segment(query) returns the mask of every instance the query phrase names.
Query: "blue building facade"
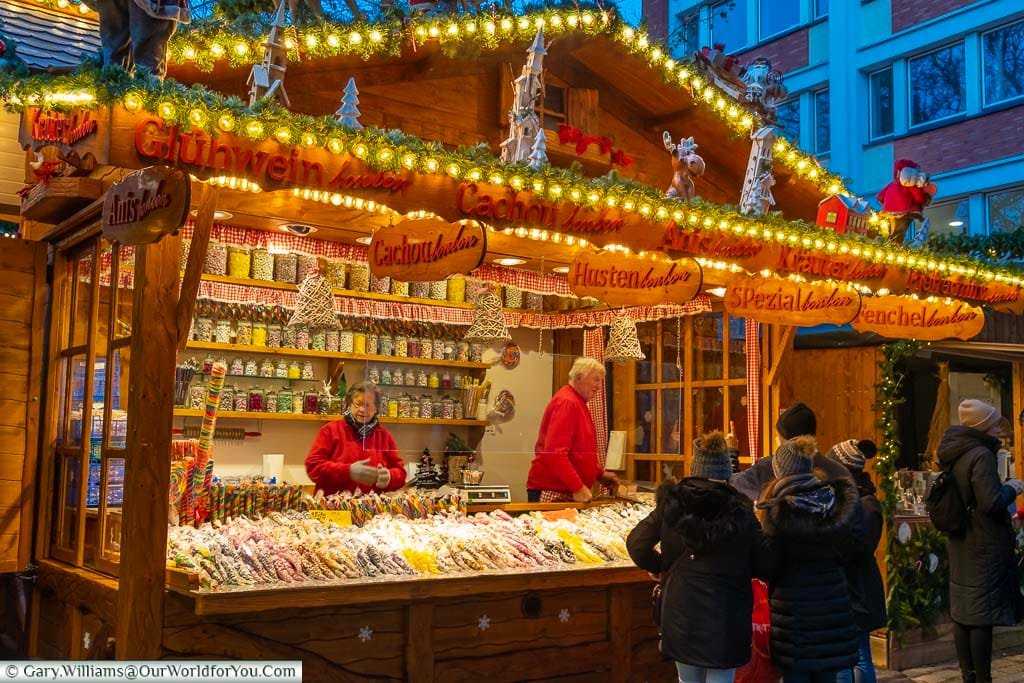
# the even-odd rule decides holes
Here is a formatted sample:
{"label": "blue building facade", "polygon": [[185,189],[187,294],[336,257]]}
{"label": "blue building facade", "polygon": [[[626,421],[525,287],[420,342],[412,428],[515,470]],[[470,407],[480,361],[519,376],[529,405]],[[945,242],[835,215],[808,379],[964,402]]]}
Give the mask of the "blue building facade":
{"label": "blue building facade", "polygon": [[[779,110],[779,129],[828,167],[849,179],[848,187],[861,196],[872,197],[891,179],[894,160],[904,158],[918,162],[940,188],[927,212],[933,233],[984,234],[1024,227],[1024,1],[1008,0],[669,0],[665,8],[670,43],[676,56],[683,56],[703,47],[723,43],[727,53],[739,55],[742,62],[764,54],[783,72],[790,96]],[[656,1],[644,5],[648,14],[660,11]]]}

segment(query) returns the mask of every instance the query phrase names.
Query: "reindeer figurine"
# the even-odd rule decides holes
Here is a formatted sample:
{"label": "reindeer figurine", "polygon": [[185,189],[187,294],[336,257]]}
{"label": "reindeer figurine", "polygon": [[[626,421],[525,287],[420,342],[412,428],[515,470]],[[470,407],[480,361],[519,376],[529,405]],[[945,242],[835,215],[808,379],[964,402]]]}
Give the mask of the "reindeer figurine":
{"label": "reindeer figurine", "polygon": [[672,168],[674,175],[670,186],[666,193],[670,197],[682,199],[686,201],[692,200],[696,196],[694,178],[702,176],[705,171],[705,162],[695,151],[698,146],[691,137],[681,139],[678,145],[673,143],[669,131],[664,131],[663,136],[663,142],[666,149],[670,152]]}

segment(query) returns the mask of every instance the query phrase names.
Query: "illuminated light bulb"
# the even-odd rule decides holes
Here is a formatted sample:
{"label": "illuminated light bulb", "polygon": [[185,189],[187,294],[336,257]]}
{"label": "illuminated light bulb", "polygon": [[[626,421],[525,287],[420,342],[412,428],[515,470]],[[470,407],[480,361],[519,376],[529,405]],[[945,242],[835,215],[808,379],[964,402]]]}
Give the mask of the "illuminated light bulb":
{"label": "illuminated light bulb", "polygon": [[798,156],[798,154],[795,150],[791,150],[788,154],[787,157],[787,161],[792,162],[796,160]]}
{"label": "illuminated light bulb", "polygon": [[732,227],[733,232],[737,234],[737,235],[741,235],[744,233],[744,229],[742,225],[738,224]]}
{"label": "illuminated light bulb", "polygon": [[679,222],[683,220],[684,216],[683,212],[678,210],[674,212],[673,211],[672,217],[673,215],[673,220]]}
{"label": "illuminated light bulb", "polygon": [[927,262],[927,268],[931,270],[934,270],[938,264],[933,260]]}
{"label": "illuminated light bulb", "polygon": [[[194,60],[197,55],[196,49],[190,45],[185,48],[183,53],[186,60]],[[84,5],[81,6],[84,7]]]}
{"label": "illuminated light bulb", "polygon": [[576,240],[574,236],[570,235],[565,237],[565,242],[567,246],[572,246],[575,244]]}
{"label": "illuminated light bulb", "polygon": [[719,97],[716,101],[715,105],[717,109],[724,109],[726,105],[726,102],[724,98]]}
{"label": "illuminated light bulb", "polygon": [[729,107],[727,113],[730,118],[736,118],[739,114],[739,109],[734,105]]}
{"label": "illuminated light bulb", "polygon": [[432,159],[428,159],[425,164],[427,171],[432,173],[437,171],[439,164],[438,160]]}
{"label": "illuminated light bulb", "polygon": [[651,206],[647,204],[642,204],[639,210],[642,215],[646,216],[650,214],[652,210]]}
{"label": "illuminated light bulb", "polygon": [[313,48],[316,46],[318,41],[316,36],[312,34],[307,34],[305,38],[305,42],[308,48]]}
{"label": "illuminated light bulb", "polygon": [[801,159],[797,164],[797,169],[799,170],[803,170],[807,167],[808,163],[805,159]]}
{"label": "illuminated light bulb", "polygon": [[563,240],[562,235],[556,232],[551,234],[550,239],[553,243],[557,244],[561,244]]}
{"label": "illuminated light bulb", "polygon": [[124,106],[128,111],[135,112],[142,108],[143,104],[141,97],[134,93],[128,93],[125,97],[123,102]]}
{"label": "illuminated light bulb", "polygon": [[474,182],[479,181],[482,176],[481,170],[477,169],[471,169],[467,176],[470,180]]}
{"label": "illuminated light bulb", "polygon": [[465,28],[466,32],[471,34],[475,33],[477,27],[475,21],[470,21],[466,23]]}
{"label": "illuminated light bulb", "polygon": [[361,33],[357,31],[352,31],[349,36],[349,42],[354,45],[360,44],[363,39]]}
{"label": "illuminated light bulb", "polygon": [[369,37],[370,41],[374,43],[380,43],[383,37],[380,31],[375,29],[370,32]]}
{"label": "illuminated light bulb", "polygon": [[558,185],[554,185],[550,187],[549,192],[553,197],[561,196],[562,192],[562,188]]}
{"label": "illuminated light bulb", "polygon": [[455,23],[449,24],[445,31],[447,35],[452,36],[457,36],[459,33],[459,28]]}
{"label": "illuminated light bulb", "polygon": [[546,20],[542,17],[537,17],[534,22],[534,26],[539,29],[542,28],[546,25]]}
{"label": "illuminated light bulb", "polygon": [[747,128],[752,127],[753,123],[753,119],[749,116],[744,116],[740,122],[742,127]]}
{"label": "illuminated light bulb", "polygon": [[343,202],[346,208],[351,208],[353,205],[353,198],[349,196],[346,196]]}
{"label": "illuminated light bulb", "polygon": [[757,228],[753,227],[749,227],[746,231],[749,237],[756,237],[757,233]]}
{"label": "illuminated light bulb", "polygon": [[600,199],[600,194],[595,191],[591,191],[587,196],[587,200],[591,203],[597,203]]}
{"label": "illuminated light bulb", "polygon": [[704,100],[710,103],[715,97],[715,92],[712,86],[709,85],[704,92]]}
{"label": "illuminated light bulb", "polygon": [[488,21],[485,25],[485,30],[487,33],[494,34],[496,30],[496,24],[492,21]]}
{"label": "illuminated light bulb", "polygon": [[860,248],[859,247],[855,247],[851,249],[851,254],[854,256],[860,256],[862,252]]}
{"label": "illuminated light bulb", "polygon": [[799,238],[800,237],[796,234],[792,234],[788,235],[788,241],[794,244],[798,242]]}
{"label": "illuminated light bulb", "polygon": [[189,119],[191,123],[195,126],[202,126],[206,119],[205,113],[202,110],[196,109],[192,109],[189,114]]}
{"label": "illuminated light bulb", "polygon": [[897,264],[903,264],[907,261],[906,256],[899,254],[901,255],[897,255],[895,260]]}
{"label": "illuminated light bulb", "polygon": [[567,19],[567,23],[574,28],[578,25],[579,19],[574,15],[570,15]]}
{"label": "illuminated light bulb", "polygon": [[811,246],[812,242],[810,238],[805,237],[801,239],[801,243],[805,248]]}
{"label": "illuminated light bulb", "polygon": [[454,164],[450,164],[447,168],[447,172],[450,176],[454,177],[458,177],[460,174],[460,169],[458,165]]}
{"label": "illuminated light bulb", "polygon": [[341,140],[336,138],[331,138],[327,144],[328,148],[332,153],[336,154],[340,154],[343,150],[344,146]]}
{"label": "illuminated light bulb", "polygon": [[497,173],[493,173],[489,178],[489,182],[496,185],[502,185],[504,182],[504,177]]}
{"label": "illuminated light bulb", "polygon": [[700,79],[695,77],[691,82],[691,85],[695,91],[702,90],[703,84]]}
{"label": "illuminated light bulb", "polygon": [[340,206],[343,200],[341,195],[337,193],[332,194],[330,199],[330,203],[335,206]]}
{"label": "illuminated light bulb", "polygon": [[518,20],[517,25],[520,30],[525,30],[530,28],[530,22],[524,17],[522,17]]}
{"label": "illuminated light bulb", "polygon": [[390,150],[385,148],[378,153],[378,160],[382,162],[386,162],[392,158],[393,154]]}
{"label": "illuminated light bulb", "polygon": [[574,201],[579,201],[582,195],[582,194],[578,188],[573,188],[570,192],[570,198]]}
{"label": "illuminated light bulb", "polygon": [[840,187],[838,183],[834,182],[829,185],[828,190],[829,193],[834,194],[838,193],[840,191]]}
{"label": "illuminated light bulb", "polygon": [[167,119],[173,117],[175,113],[175,108],[173,104],[168,102],[163,102],[158,107],[158,113],[162,118]]}
{"label": "illuminated light bulb", "polygon": [[81,14],[88,14],[90,11],[89,7],[88,7],[84,4],[79,3],[78,10]]}
{"label": "illuminated light bulb", "polygon": [[663,53],[659,48],[655,48],[651,53],[651,59],[655,61],[659,61],[663,55]]}
{"label": "illuminated light bulb", "polygon": [[635,204],[632,199],[627,199],[623,204],[623,208],[627,211],[631,211],[635,208]]}
{"label": "illuminated light bulb", "polygon": [[649,41],[647,36],[641,36],[637,42],[642,49],[646,49],[649,45]]}
{"label": "illuminated light bulb", "polygon": [[610,207],[615,207],[618,201],[615,196],[608,196],[605,200],[606,205]]}
{"label": "illuminated light bulb", "polygon": [[355,207],[358,209],[362,209],[365,203],[363,199],[359,198],[355,198],[354,203]]}
{"label": "illuminated light bulb", "polygon": [[335,48],[340,46],[340,38],[335,34],[333,33],[328,35],[327,40],[328,45]]}
{"label": "illuminated light bulb", "polygon": [[501,30],[508,31],[512,29],[513,24],[511,20],[507,18],[501,20],[500,24]]}
{"label": "illuminated light bulb", "polygon": [[428,36],[436,38],[440,33],[439,28],[433,24],[428,30]]}
{"label": "illuminated light bulb", "polygon": [[580,247],[584,247],[588,246],[589,242],[586,239],[582,238],[578,238],[577,240],[578,244]]}
{"label": "illuminated light bulb", "polygon": [[262,124],[258,121],[252,120],[246,126],[246,133],[252,138],[262,138],[264,135],[264,129]]}
{"label": "illuminated light bulb", "polygon": [[313,200],[316,201],[320,201],[321,198],[321,194],[319,190],[313,190],[311,194]]}
{"label": "illuminated light bulb", "polygon": [[417,36],[417,37],[422,38],[421,39],[426,37],[427,33],[427,30],[423,27],[421,26],[416,28],[415,32]]}
{"label": "illuminated light bulb", "polygon": [[279,141],[283,143],[287,143],[290,139],[291,135],[290,131],[286,128],[281,128],[275,132],[275,136]]}
{"label": "illuminated light bulb", "polygon": [[656,210],[655,214],[657,218],[663,220],[668,217],[668,210],[664,207],[660,207]]}
{"label": "illuminated light bulb", "polygon": [[225,53],[225,48],[218,43],[213,43],[210,47],[210,52],[216,57],[222,57]]}
{"label": "illuminated light bulb", "polygon": [[366,156],[367,152],[367,148],[364,144],[360,143],[353,148],[353,152],[358,158],[362,158]]}
{"label": "illuminated light bulb", "polygon": [[808,175],[812,179],[817,179],[819,175],[819,172],[817,168],[812,168]]}
{"label": "illuminated light bulb", "polygon": [[816,239],[813,244],[815,248],[821,250],[824,246],[824,241],[820,239]]}
{"label": "illuminated light bulb", "polygon": [[249,51],[249,47],[247,44],[239,42],[234,46],[234,50],[238,55],[243,56]]}
{"label": "illuminated light bulb", "polygon": [[521,177],[517,176],[513,176],[510,180],[509,183],[512,188],[516,190],[522,189],[524,183]]}
{"label": "illuminated light bulb", "polygon": [[582,15],[582,21],[584,25],[589,26],[593,24],[594,20],[593,15],[587,12]]}
{"label": "illuminated light bulb", "polygon": [[698,216],[695,214],[691,213],[690,215],[689,213],[688,221],[692,224],[696,224],[698,221]]}
{"label": "illuminated light bulb", "polygon": [[844,245],[840,245],[839,251],[844,254],[849,253],[850,249],[847,245],[843,244]]}
{"label": "illuminated light bulb", "polygon": [[718,229],[724,231],[728,230],[729,225],[727,221],[725,220],[721,220],[718,224]]}
{"label": "illuminated light bulb", "polygon": [[514,233],[516,237],[521,238],[526,238],[527,234],[527,229],[520,227],[515,229]]}
{"label": "illuminated light bulb", "polygon": [[553,26],[560,27],[563,22],[561,15],[556,14],[551,17],[551,23]]}
{"label": "illuminated light bulb", "polygon": [[235,121],[233,117],[229,114],[223,114],[218,120],[218,127],[222,130],[229,132],[233,130],[235,126]]}
{"label": "illuminated light bulb", "polygon": [[68,7],[71,4],[66,0],[58,0],[57,5],[58,7],[63,9]]}
{"label": "illuminated light bulb", "polygon": [[316,142],[316,138],[312,134],[308,133],[304,133],[301,138],[302,144],[305,146],[309,147],[313,146]]}
{"label": "illuminated light bulb", "polygon": [[402,159],[402,164],[407,168],[412,169],[416,162],[416,157],[411,154],[405,154]]}

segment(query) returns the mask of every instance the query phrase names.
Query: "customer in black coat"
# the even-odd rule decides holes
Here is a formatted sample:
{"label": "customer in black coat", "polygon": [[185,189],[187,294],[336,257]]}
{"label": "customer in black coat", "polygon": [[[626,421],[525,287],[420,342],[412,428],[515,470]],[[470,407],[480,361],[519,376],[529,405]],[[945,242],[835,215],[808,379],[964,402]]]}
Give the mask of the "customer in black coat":
{"label": "customer in black coat", "polygon": [[1014,535],[1008,507],[1024,489],[1024,484],[1014,478],[1001,483],[997,470],[998,431],[1001,416],[996,408],[984,402],[972,399],[963,401],[958,409],[961,424],[948,428],[938,447],[938,458],[942,471],[951,471],[961,498],[969,509],[966,531],[946,537],[950,566],[950,609],[958,660],[965,683],[987,683],[991,682],[992,630],[993,625],[1012,625],[1016,623],[1015,606],[1019,597],[1018,579],[1014,566]]}
{"label": "customer in black coat", "polygon": [[[626,545],[635,564],[663,580],[661,652],[675,660],[682,683],[731,683],[736,668],[748,662],[751,656],[753,598],[750,579],[764,574],[768,560],[763,551],[763,537],[750,501],[726,484],[732,468],[722,433],[713,433],[695,442],[695,456],[690,468],[690,477],[675,483],[665,483],[658,489],[656,509],[629,534]],[[660,541],[661,553],[654,548]]]}
{"label": "customer in black coat", "polygon": [[776,563],[774,574],[769,581],[771,621],[771,656],[782,671],[784,683],[834,683],[843,672],[848,673],[858,660],[858,640],[844,567],[862,540],[857,531],[859,511],[857,489],[849,477],[823,481],[814,475],[814,461],[818,446],[813,438],[805,436],[782,443],[773,456],[773,468],[776,478],[766,488],[758,505],[764,512],[763,529]]}
{"label": "customer in black coat", "polygon": [[848,469],[856,484],[863,516],[863,539],[859,552],[855,553],[845,568],[850,591],[851,605],[859,639],[858,660],[853,671],[855,683],[876,683],[876,674],[871,656],[870,641],[870,632],[887,624],[884,585],[875,555],[883,531],[883,518],[881,506],[876,494],[876,489],[869,475],[864,470],[866,462],[877,454],[877,448],[871,440],[858,441],[851,439],[834,445],[826,455]]}

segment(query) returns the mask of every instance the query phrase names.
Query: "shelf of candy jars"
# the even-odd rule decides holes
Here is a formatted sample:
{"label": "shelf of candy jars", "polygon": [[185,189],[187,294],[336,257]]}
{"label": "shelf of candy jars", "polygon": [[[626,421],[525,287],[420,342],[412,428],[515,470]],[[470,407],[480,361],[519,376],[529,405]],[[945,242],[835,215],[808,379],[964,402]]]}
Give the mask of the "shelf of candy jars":
{"label": "shelf of candy jars", "polygon": [[[326,270],[323,274],[333,286],[335,296],[383,301],[391,301],[458,308],[470,308],[472,297],[467,295],[467,279],[459,274],[447,279],[433,282],[405,282],[387,277],[378,278],[370,274],[367,262],[325,258],[311,254],[251,247],[212,241],[208,245],[202,278],[208,282],[286,291],[296,291],[307,275],[317,271],[322,261]],[[540,311],[543,305],[541,296],[512,286],[503,286],[503,301],[506,309]],[[189,241],[183,243],[181,267],[183,272],[187,259]]]}

